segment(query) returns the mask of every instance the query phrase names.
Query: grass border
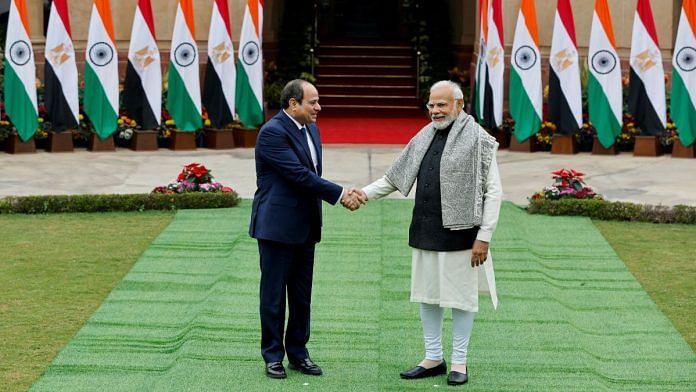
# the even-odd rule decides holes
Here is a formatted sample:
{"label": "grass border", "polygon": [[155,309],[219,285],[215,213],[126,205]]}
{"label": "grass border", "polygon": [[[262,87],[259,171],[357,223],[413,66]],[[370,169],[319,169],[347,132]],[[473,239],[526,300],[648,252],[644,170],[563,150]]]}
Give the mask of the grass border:
{"label": "grass border", "polygon": [[31,214],[54,213],[96,212],[121,212],[159,210],[198,209],[213,208],[227,208],[239,205],[240,199],[236,192],[192,192],[177,194],[107,194],[85,195],[58,195],[7,197],[0,200],[0,214]]}
{"label": "grass border", "polygon": [[677,205],[672,207],[660,205],[646,205],[627,202],[617,202],[598,199],[562,199],[556,200],[544,199],[531,200],[526,210],[531,214],[540,214],[556,216],[583,216],[601,220],[631,221],[640,222],[660,223],[696,224],[696,207],[681,205]]}

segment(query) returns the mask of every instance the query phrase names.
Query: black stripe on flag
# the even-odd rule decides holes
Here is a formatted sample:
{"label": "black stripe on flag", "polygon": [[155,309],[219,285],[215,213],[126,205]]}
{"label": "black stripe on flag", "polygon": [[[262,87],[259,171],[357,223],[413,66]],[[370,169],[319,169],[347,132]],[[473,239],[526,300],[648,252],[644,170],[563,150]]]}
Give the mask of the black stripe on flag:
{"label": "black stripe on flag", "polygon": [[124,83],[123,100],[123,105],[129,117],[134,120],[140,125],[142,129],[147,130],[157,129],[158,125],[157,118],[153,112],[152,108],[148,101],[147,96],[143,87],[141,78],[130,61],[128,61],[126,74]]}
{"label": "black stripe on flag", "polygon": [[50,63],[48,60],[45,64],[44,78],[45,87],[44,100],[46,108],[46,113],[48,118],[52,124],[54,132],[61,132],[70,129],[77,128],[78,124],[68,103],[64,95],[61,84]]}
{"label": "black stripe on flag", "polygon": [[579,129],[575,117],[565,96],[561,87],[560,81],[551,66],[549,69],[549,89],[548,104],[549,116],[551,120],[557,127],[556,133],[564,135],[571,135],[577,133]]}
{"label": "black stripe on flag", "polygon": [[659,136],[665,131],[662,123],[648,96],[645,86],[642,80],[634,71],[632,67],[630,69],[630,77],[628,103],[628,110],[634,118],[636,123],[641,130],[641,135],[650,136]]}
{"label": "black stripe on flag", "polygon": [[207,111],[210,120],[213,127],[217,128],[221,128],[229,124],[233,121],[233,117],[227,104],[222,87],[222,83],[215,69],[212,64],[212,61],[209,57],[207,64],[204,85],[204,90],[202,98],[203,104]]}
{"label": "black stripe on flag", "polygon": [[488,67],[486,67],[485,74],[485,78],[483,107],[483,111],[482,113],[484,118],[483,125],[487,130],[491,130],[496,128],[492,86],[490,82],[490,77]]}

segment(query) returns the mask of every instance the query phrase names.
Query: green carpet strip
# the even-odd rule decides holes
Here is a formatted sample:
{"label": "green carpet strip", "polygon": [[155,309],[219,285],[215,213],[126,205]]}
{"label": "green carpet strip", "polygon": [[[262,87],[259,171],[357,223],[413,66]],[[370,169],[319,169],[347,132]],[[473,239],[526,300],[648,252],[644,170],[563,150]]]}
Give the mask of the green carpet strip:
{"label": "green carpet strip", "polygon": [[[412,200],[388,200],[376,202],[353,214],[339,207],[325,207],[324,241],[318,246],[314,280],[311,355],[325,370],[324,377],[306,376],[290,371],[288,380],[267,380],[259,350],[258,293],[259,268],[256,242],[246,235],[251,203],[247,200],[238,208],[224,210],[180,211],[171,225],[153,243],[129,273],[31,388],[35,391],[187,391],[192,390],[281,391],[332,391],[423,390],[447,384],[445,376],[415,381],[400,380],[397,373],[416,364],[424,355],[417,305],[408,302],[410,282],[410,250],[406,245]],[[494,240],[494,254],[501,305],[495,312],[486,296],[482,298],[469,352],[470,381],[466,390],[687,391],[696,386],[696,356],[587,218],[530,216],[510,204],[505,204]],[[444,340],[447,361],[451,354],[451,324],[448,313]]]}

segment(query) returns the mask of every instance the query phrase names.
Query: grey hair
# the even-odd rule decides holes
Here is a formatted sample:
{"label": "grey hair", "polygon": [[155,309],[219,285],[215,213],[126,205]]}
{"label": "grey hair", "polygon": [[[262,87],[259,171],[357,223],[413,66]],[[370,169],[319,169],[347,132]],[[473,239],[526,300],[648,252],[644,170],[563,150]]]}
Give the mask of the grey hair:
{"label": "grey hair", "polygon": [[446,87],[450,88],[453,94],[454,100],[463,99],[463,93],[460,86],[456,83],[448,80],[443,80],[437,82],[430,87],[430,93],[439,88]]}

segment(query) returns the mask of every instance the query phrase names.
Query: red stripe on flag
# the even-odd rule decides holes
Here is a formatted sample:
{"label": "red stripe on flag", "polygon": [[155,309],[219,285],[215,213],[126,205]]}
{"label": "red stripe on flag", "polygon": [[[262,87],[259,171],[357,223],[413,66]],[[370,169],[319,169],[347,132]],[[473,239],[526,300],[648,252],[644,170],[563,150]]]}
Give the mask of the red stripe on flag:
{"label": "red stripe on flag", "polygon": [[646,30],[653,40],[655,45],[659,47],[659,44],[651,6],[649,0],[639,0],[637,6],[637,12]]}
{"label": "red stripe on flag", "polygon": [[574,21],[572,9],[569,0],[558,0],[557,11],[562,22],[565,28],[575,47],[577,47],[576,34],[575,35]]}
{"label": "red stripe on flag", "polygon": [[215,0],[216,3],[227,30],[230,37],[232,36],[230,23],[228,3],[227,0]]}
{"label": "red stripe on flag", "polygon": [[479,17],[480,29],[482,32],[483,36],[482,38],[484,42],[487,42],[488,32],[488,0],[480,0],[479,5]]}
{"label": "red stripe on flag", "polygon": [[154,39],[157,40],[155,31],[153,14],[150,0],[139,0],[138,5],[139,10],[145,21]]}
{"label": "red stripe on flag", "polygon": [[67,0],[54,0],[53,3],[56,8],[56,10],[62,21],[65,29],[67,32],[68,36],[72,38],[71,34],[71,30],[69,17],[69,13],[68,9]]}
{"label": "red stripe on flag", "polygon": [[503,24],[502,9],[501,0],[493,0],[492,9],[493,13],[492,17],[498,31],[499,39],[499,43],[504,44]]}

